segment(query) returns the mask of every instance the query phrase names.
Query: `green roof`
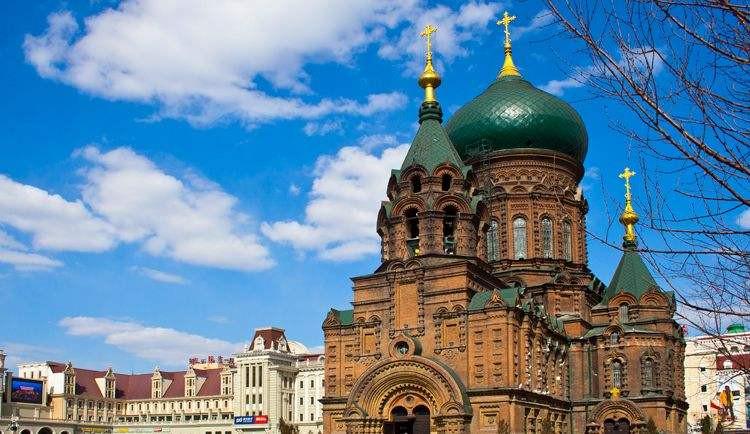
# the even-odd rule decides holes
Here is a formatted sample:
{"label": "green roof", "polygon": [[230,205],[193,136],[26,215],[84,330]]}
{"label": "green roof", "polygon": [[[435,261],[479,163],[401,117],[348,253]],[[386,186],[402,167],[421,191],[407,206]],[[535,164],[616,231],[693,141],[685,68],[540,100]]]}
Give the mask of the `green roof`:
{"label": "green roof", "polygon": [[331,309],[331,311],[335,313],[340,324],[340,325],[345,326],[353,324],[353,310],[349,309],[350,310],[343,310]]}
{"label": "green roof", "polygon": [[[634,332],[643,333],[659,333],[656,331],[641,327],[624,324],[620,326],[623,332],[628,333]],[[603,333],[609,326],[596,326],[591,329],[585,334],[581,337],[584,339],[599,336],[601,336]]]}
{"label": "green roof", "polygon": [[401,171],[415,164],[422,165],[430,174],[441,164],[448,162],[463,170],[464,165],[462,160],[441,124],[441,114],[439,106],[435,103],[435,107],[427,107],[425,102],[420,111],[420,126],[414,138],[402,165]]}
{"label": "green roof", "polygon": [[446,129],[450,138],[456,149],[464,160],[480,155],[500,150],[525,148],[546,149],[564,153],[582,162],[587,152],[588,138],[584,123],[574,108],[556,96],[536,88],[520,76],[505,76],[497,79],[482,93],[458,110],[447,124]]}
{"label": "green roof", "polygon": [[484,309],[491,298],[494,292],[498,292],[504,302],[507,306],[514,307],[519,296],[519,291],[522,292],[524,288],[510,287],[512,288],[496,289],[489,291],[478,292],[478,293],[474,295],[470,301],[468,308],[469,311]]}
{"label": "green roof", "polygon": [[646,266],[638,252],[631,248],[626,248],[609,285],[605,291],[601,302],[603,305],[618,293],[623,292],[631,294],[638,300],[645,292],[654,287],[658,287],[657,283]]}

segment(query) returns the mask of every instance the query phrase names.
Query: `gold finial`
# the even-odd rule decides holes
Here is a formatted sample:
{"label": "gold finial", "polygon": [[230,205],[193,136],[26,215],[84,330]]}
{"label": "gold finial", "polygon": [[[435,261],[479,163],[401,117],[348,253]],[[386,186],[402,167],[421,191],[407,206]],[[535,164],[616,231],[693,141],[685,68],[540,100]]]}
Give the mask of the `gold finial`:
{"label": "gold finial", "polygon": [[627,167],[626,167],[619,177],[625,180],[625,206],[619,220],[625,227],[626,231],[623,238],[626,243],[635,243],[636,239],[634,225],[638,222],[639,217],[632,207],[632,198],[630,180],[636,173]]}
{"label": "gold finial", "polygon": [[511,43],[509,27],[510,23],[516,19],[516,16],[510,16],[507,11],[505,11],[502,18],[497,21],[497,25],[501,25],[504,26],[504,32],[505,36],[504,45],[505,59],[499,75],[500,77],[511,76],[520,76],[520,72],[514,64],[512,57]]}
{"label": "gold finial", "polygon": [[441,78],[434,68],[432,62],[432,34],[437,31],[437,27],[433,25],[428,24],[419,35],[426,39],[426,63],[423,71],[419,78],[418,83],[425,91],[425,97],[424,102],[436,102],[435,90],[441,83]]}

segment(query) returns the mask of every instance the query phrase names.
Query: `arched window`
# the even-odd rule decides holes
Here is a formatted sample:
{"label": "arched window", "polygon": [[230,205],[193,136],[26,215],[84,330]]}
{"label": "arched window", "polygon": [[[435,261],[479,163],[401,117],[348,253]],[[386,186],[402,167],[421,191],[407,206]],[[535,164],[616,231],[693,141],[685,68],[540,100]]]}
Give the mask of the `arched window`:
{"label": "arched window", "polygon": [[541,239],[542,257],[547,258],[553,258],[553,236],[552,223],[551,219],[546,217],[541,220]]}
{"label": "arched window", "polygon": [[612,385],[618,388],[622,388],[623,380],[623,367],[622,362],[618,360],[614,360],[611,365],[612,371]]}
{"label": "arched window", "polygon": [[450,190],[452,183],[452,176],[449,174],[444,174],[442,177],[442,191],[446,191]]}
{"label": "arched window", "polygon": [[629,313],[628,304],[626,303],[621,303],[618,310],[619,319],[620,323],[627,323],[629,320]]}
{"label": "arched window", "polygon": [[650,357],[644,360],[643,365],[643,388],[653,388],[653,368],[654,362]]}
{"label": "arched window", "polygon": [[421,178],[417,175],[413,175],[410,179],[411,186],[412,192],[416,193],[420,192],[422,188],[421,183]]}
{"label": "arched window", "polygon": [[619,332],[615,331],[616,332],[612,332],[610,336],[610,340],[611,344],[618,344],[620,340],[620,336]]}
{"label": "arched window", "polygon": [[405,219],[407,234],[407,239],[406,241],[410,256],[414,256],[419,254],[419,222],[416,209],[409,209],[405,214]]}
{"label": "arched window", "polygon": [[457,214],[457,209],[452,206],[447,206],[444,211],[443,226],[444,254],[455,254],[455,233]]}
{"label": "arched window", "polygon": [[515,259],[523,259],[527,258],[527,242],[526,225],[526,221],[523,217],[519,217],[513,220],[514,246],[514,255]]}
{"label": "arched window", "polygon": [[563,251],[564,259],[568,261],[572,261],[572,227],[570,221],[563,221]]}
{"label": "arched window", "polygon": [[493,261],[498,259],[498,224],[496,220],[491,220],[487,231],[485,240],[486,244],[486,255],[488,261]]}

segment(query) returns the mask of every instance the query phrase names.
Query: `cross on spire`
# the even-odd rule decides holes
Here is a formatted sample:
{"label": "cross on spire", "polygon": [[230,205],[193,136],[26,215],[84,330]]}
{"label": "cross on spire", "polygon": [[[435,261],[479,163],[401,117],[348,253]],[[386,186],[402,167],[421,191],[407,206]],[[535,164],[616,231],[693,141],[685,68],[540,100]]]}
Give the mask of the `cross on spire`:
{"label": "cross on spire", "polygon": [[618,176],[625,180],[625,187],[626,191],[625,196],[627,202],[631,202],[631,193],[630,178],[637,174],[628,167],[626,167],[623,172]]}
{"label": "cross on spire", "polygon": [[620,221],[625,227],[624,243],[623,246],[628,249],[636,247],[636,237],[634,227],[638,221],[639,217],[632,207],[632,198],[630,180],[636,173],[627,167],[626,167],[619,177],[625,180],[625,204],[623,212],[620,217]]}
{"label": "cross on spire", "polygon": [[437,27],[429,24],[424,27],[424,28],[420,35],[426,39],[426,57],[427,61],[431,61],[432,57],[431,40],[433,32],[434,34],[438,30]]}
{"label": "cross on spire", "polygon": [[505,42],[505,46],[509,47],[511,42],[510,37],[509,27],[510,23],[516,19],[516,16],[509,15],[507,11],[505,11],[502,18],[497,21],[497,25],[501,25],[504,26]]}

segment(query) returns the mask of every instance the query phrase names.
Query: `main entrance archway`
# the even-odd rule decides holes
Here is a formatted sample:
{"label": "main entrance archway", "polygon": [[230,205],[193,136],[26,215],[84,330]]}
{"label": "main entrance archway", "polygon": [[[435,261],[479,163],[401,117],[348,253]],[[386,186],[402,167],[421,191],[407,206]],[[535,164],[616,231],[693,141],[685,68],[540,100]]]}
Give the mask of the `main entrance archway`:
{"label": "main entrance archway", "polygon": [[646,422],[645,414],[632,401],[625,399],[619,399],[615,400],[607,400],[602,402],[597,405],[592,413],[587,426],[587,434],[630,434],[638,432],[645,426]]}
{"label": "main entrance archway", "polygon": [[410,414],[408,410],[402,406],[396,406],[391,411],[391,419],[383,424],[383,434],[430,434],[430,428],[431,422],[429,409],[423,405],[417,405]]}
{"label": "main entrance archway", "polygon": [[378,432],[389,434],[428,434],[432,432],[469,433],[469,426],[471,419],[471,408],[463,386],[449,368],[432,360],[416,355],[408,355],[403,357],[386,360],[374,365],[363,374],[355,384],[349,396],[344,419],[347,426],[347,432],[353,434],[367,434]]}
{"label": "main entrance archway", "polygon": [[604,422],[604,434],[630,434],[630,424],[627,418],[620,418],[619,420],[607,419]]}

